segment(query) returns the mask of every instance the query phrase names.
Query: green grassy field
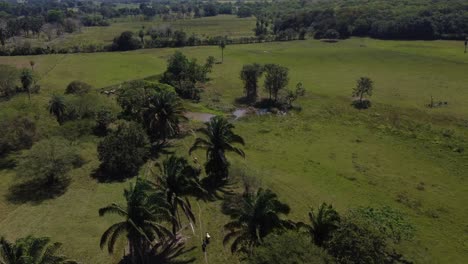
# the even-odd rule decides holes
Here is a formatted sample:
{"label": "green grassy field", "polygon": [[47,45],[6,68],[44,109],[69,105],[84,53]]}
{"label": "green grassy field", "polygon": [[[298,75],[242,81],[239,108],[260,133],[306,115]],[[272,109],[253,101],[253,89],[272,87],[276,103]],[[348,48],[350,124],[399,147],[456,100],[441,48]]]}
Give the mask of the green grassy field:
{"label": "green grassy field", "polygon": [[[290,68],[290,88],[302,81],[308,93],[298,101],[302,108],[302,112],[293,112],[285,116],[254,116],[236,121],[236,131],[246,139],[246,160],[233,158],[233,172],[237,175],[243,174],[257,176],[264,186],[271,188],[292,207],[291,218],[295,220],[305,220],[308,208],[323,202],[332,203],[342,212],[351,207],[371,205],[376,207],[388,205],[404,212],[416,227],[416,235],[413,241],[402,244],[401,249],[414,263],[463,263],[468,257],[468,233],[467,220],[468,186],[466,182],[468,174],[468,103],[468,55],[463,54],[463,43],[451,41],[380,41],[368,39],[352,39],[333,44],[310,40],[303,41],[229,46],[225,49],[225,64],[216,64],[209,83],[202,97],[201,108],[228,113],[236,107],[235,99],[243,95],[239,72],[244,63],[277,63]],[[122,249],[114,257],[99,249],[99,238],[103,231],[117,219],[112,217],[100,218],[97,212],[99,208],[110,203],[123,201],[122,191],[129,183],[98,183],[89,176],[99,165],[96,152],[97,137],[83,137],[76,142],[87,162],[84,167],[71,171],[72,182],[65,194],[55,199],[37,203],[17,203],[7,200],[8,189],[15,181],[15,172],[11,170],[0,170],[0,233],[11,239],[29,234],[47,235],[63,243],[67,254],[85,263],[110,263],[119,259]],[[32,105],[28,105],[26,96],[19,96],[8,102],[0,103],[1,111],[34,112],[45,132],[58,128],[44,108],[50,95],[62,93],[69,82],[78,79],[89,83],[98,88],[164,72],[167,57],[176,49],[154,49],[119,53],[78,54],[25,57],[1,57],[0,63],[27,67],[31,59],[36,61],[36,68],[41,77],[42,93],[34,96]],[[238,263],[222,245],[223,225],[228,219],[219,212],[219,203],[193,202],[198,221],[195,234],[187,230],[190,244],[199,246],[201,234],[208,231],[214,239],[208,250],[209,263]],[[359,76],[369,76],[376,82],[372,108],[365,111],[354,110],[350,105],[351,90]],[[203,60],[208,56],[220,57],[220,49],[216,47],[192,47],[179,49],[187,55]],[[178,152],[184,155],[194,138],[191,134],[178,142]],[[425,107],[431,96],[436,100],[447,101],[448,105],[442,108],[432,109]],[[199,259],[196,263],[205,263],[199,247],[192,254]],[[443,136],[442,130],[451,129],[454,134],[449,137]],[[454,152],[453,147],[466,147],[463,153]],[[197,151],[196,156],[203,157],[203,153]]]}
{"label": "green grassy field", "polygon": [[228,36],[232,38],[249,37],[254,36],[255,18],[241,18],[231,15],[220,15],[213,17],[206,17],[195,19],[182,19],[171,21],[164,21],[161,19],[149,20],[145,20],[141,17],[133,17],[121,18],[112,20],[110,26],[104,27],[83,27],[81,33],[68,34],[64,36],[53,40],[47,44],[52,46],[63,47],[90,44],[101,44],[106,45],[111,43],[114,38],[124,31],[130,31],[137,32],[143,27],[147,29],[161,25],[170,25],[175,29],[184,30],[188,36],[194,34],[200,37]]}

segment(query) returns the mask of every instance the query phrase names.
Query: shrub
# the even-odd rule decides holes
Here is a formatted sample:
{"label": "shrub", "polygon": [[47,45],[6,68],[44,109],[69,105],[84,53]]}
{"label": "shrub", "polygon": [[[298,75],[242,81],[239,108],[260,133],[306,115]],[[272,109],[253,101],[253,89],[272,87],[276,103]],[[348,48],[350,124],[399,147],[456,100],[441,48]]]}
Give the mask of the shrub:
{"label": "shrub", "polygon": [[9,152],[23,149],[30,148],[38,136],[37,134],[35,122],[29,118],[24,116],[13,116],[15,117],[2,118],[0,122],[0,156]]}
{"label": "shrub", "polygon": [[19,79],[19,71],[15,68],[11,66],[7,65],[0,65],[0,97],[4,97],[9,98],[15,94]]}
{"label": "shrub", "polygon": [[108,175],[119,178],[132,176],[136,175],[140,167],[145,161],[148,155],[148,148],[149,142],[146,134],[142,127],[138,124],[133,122],[126,122],[124,121],[119,124],[115,130],[110,132],[98,145],[98,156],[101,163],[101,169]]}
{"label": "shrub", "polygon": [[73,168],[82,165],[82,160],[75,149],[71,146],[70,142],[61,138],[52,138],[39,141],[22,157],[18,166],[18,176],[26,178],[33,178],[46,183],[45,186],[54,184],[65,178],[67,173]]}
{"label": "shrub", "polygon": [[77,80],[75,80],[68,84],[68,85],[66,88],[65,94],[73,94],[80,95],[88,93],[92,88],[92,86],[84,82]]}
{"label": "shrub", "polygon": [[352,105],[357,109],[367,109],[371,107],[371,101],[366,99],[361,100],[357,99],[358,100],[353,100]]}
{"label": "shrub", "polygon": [[106,135],[107,133],[108,128],[111,123],[115,121],[115,117],[113,113],[108,109],[103,108],[97,112],[95,120],[95,126],[94,130],[97,135]]}
{"label": "shrub", "polygon": [[124,31],[126,32],[121,33],[121,35],[115,38],[114,38],[111,49],[115,51],[124,51],[133,50],[141,48],[141,41],[137,38],[135,37],[133,32],[129,31]]}
{"label": "shrub", "polygon": [[312,244],[309,237],[307,235],[291,231],[281,234],[272,234],[266,237],[261,245],[253,250],[252,255],[247,259],[246,263],[253,264],[268,264],[272,263],[291,264],[301,263],[316,264],[320,264],[333,263],[333,258],[327,254],[324,250]]}

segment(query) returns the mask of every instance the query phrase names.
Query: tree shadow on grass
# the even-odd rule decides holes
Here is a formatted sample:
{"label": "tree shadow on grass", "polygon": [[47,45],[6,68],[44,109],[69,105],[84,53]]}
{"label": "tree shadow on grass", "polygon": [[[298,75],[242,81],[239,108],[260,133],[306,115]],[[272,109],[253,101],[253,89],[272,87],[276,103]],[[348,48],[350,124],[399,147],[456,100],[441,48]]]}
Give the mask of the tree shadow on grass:
{"label": "tree shadow on grass", "polygon": [[255,104],[256,100],[254,99],[253,101],[252,99],[245,96],[243,96],[241,97],[235,98],[234,102],[237,104],[244,105],[250,105],[248,106]]}
{"label": "tree shadow on grass", "polygon": [[17,204],[27,203],[30,202],[36,204],[38,204],[46,200],[53,199],[58,197],[62,195],[66,192],[71,181],[68,177],[67,178],[61,179],[53,184],[50,184],[42,179],[35,179],[19,183],[14,185],[9,188],[9,191],[6,197],[8,201]]}
{"label": "tree shadow on grass", "polygon": [[105,169],[101,164],[100,166],[91,173],[91,178],[95,179],[96,180],[100,183],[108,183],[119,182],[123,182],[138,175],[138,173],[130,174],[120,173],[110,172]]}

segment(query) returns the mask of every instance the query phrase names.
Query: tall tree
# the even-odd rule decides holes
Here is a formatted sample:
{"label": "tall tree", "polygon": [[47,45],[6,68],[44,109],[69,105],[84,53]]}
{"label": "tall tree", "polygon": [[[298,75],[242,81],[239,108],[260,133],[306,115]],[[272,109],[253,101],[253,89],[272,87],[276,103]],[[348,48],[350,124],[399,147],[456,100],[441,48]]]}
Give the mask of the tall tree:
{"label": "tall tree", "polygon": [[81,159],[76,150],[71,146],[69,141],[59,138],[51,138],[42,140],[33,145],[31,149],[23,156],[18,165],[18,174],[20,177],[37,179],[47,187],[50,187],[64,179],[69,171],[80,164]]}
{"label": "tall tree", "polygon": [[50,114],[53,114],[56,118],[59,124],[62,124],[64,120],[64,115],[66,107],[63,96],[57,95],[53,95],[51,99],[49,100],[48,109]]}
{"label": "tall tree", "polygon": [[22,68],[20,75],[20,79],[22,86],[23,90],[27,91],[28,94],[29,102],[31,102],[31,86],[33,85],[34,81],[34,76],[32,70],[30,70],[26,68],[24,68],[23,70]]}
{"label": "tall tree", "polygon": [[256,64],[250,64],[244,65],[241,71],[240,76],[240,77],[244,83],[244,88],[247,100],[251,101],[252,102],[256,101],[256,100],[258,96],[258,80],[261,76],[263,72],[263,68],[260,64],[254,63]]}
{"label": "tall tree", "polygon": [[18,239],[15,243],[8,242],[3,236],[0,240],[0,263],[5,264],[76,264],[77,262],[68,258],[60,253],[61,243],[56,242],[52,243],[49,237],[38,237],[29,236],[27,237]]}
{"label": "tall tree", "polygon": [[206,123],[204,128],[202,128],[198,131],[205,137],[198,137],[189,151],[189,154],[198,149],[205,149],[206,153],[207,161],[205,165],[205,170],[207,174],[211,187],[218,187],[225,183],[229,174],[228,170],[229,166],[229,163],[226,157],[226,152],[233,152],[245,158],[245,154],[242,149],[234,146],[235,143],[243,145],[245,144],[243,138],[233,132],[234,126],[228,120],[221,116],[216,116]]}
{"label": "tall tree", "polygon": [[98,156],[101,163],[101,169],[109,176],[119,178],[133,176],[137,174],[140,167],[145,161],[148,156],[148,150],[149,142],[146,134],[141,125],[133,122],[122,122],[98,144]]}
{"label": "tall tree", "polygon": [[201,188],[198,177],[199,173],[198,171],[188,164],[187,160],[183,158],[174,156],[171,156],[160,165],[160,170],[156,179],[156,186],[160,193],[162,193],[170,207],[171,214],[175,221],[173,222],[172,231],[174,235],[182,226],[179,212],[182,211],[189,221],[194,223],[195,219],[190,202],[187,198],[188,195],[193,195],[200,192]]}
{"label": "tall tree", "polygon": [[373,91],[373,81],[368,77],[361,77],[357,80],[356,85],[356,86],[353,90],[352,96],[357,97],[359,97],[359,102],[362,103],[364,95],[366,95],[371,96]]}
{"label": "tall tree", "polygon": [[309,218],[310,224],[298,223],[299,227],[305,228],[310,235],[314,243],[318,246],[323,246],[323,243],[329,239],[331,234],[334,230],[338,228],[340,220],[340,217],[337,211],[330,205],[325,204],[327,203],[322,203],[316,213],[313,208],[308,214]]}
{"label": "tall tree", "polygon": [[277,102],[278,94],[280,90],[284,89],[287,85],[289,81],[288,72],[288,68],[275,64],[268,64],[264,66],[266,74],[264,84],[265,89],[269,92],[269,97],[270,101],[274,96],[274,102]]}
{"label": "tall tree", "polygon": [[242,201],[242,205],[232,210],[232,214],[233,220],[224,226],[229,232],[224,238],[223,243],[226,244],[232,240],[231,249],[232,252],[243,252],[249,254],[252,252],[253,248],[259,245],[263,242],[264,237],[276,230],[294,227],[292,223],[281,218],[281,215],[287,215],[290,210],[289,206],[279,201],[277,195],[270,190],[261,188],[255,193],[244,193]]}
{"label": "tall tree", "polygon": [[108,253],[113,253],[115,244],[121,235],[126,235],[129,249],[129,255],[134,264],[136,260],[144,255],[151,247],[151,243],[157,238],[163,238],[171,235],[170,231],[165,228],[160,222],[170,220],[170,215],[165,200],[159,197],[161,199],[150,199],[148,193],[152,191],[151,185],[145,180],[141,179],[137,179],[136,183],[129,188],[124,190],[124,195],[126,202],[126,206],[122,206],[114,203],[99,209],[99,215],[104,216],[108,214],[115,214],[124,218],[123,221],[111,225],[103,234],[101,238],[100,245],[102,250],[107,245]]}
{"label": "tall tree", "polygon": [[146,129],[152,141],[160,140],[164,141],[171,137],[176,136],[180,131],[180,122],[187,119],[184,115],[185,111],[179,97],[174,92],[168,91],[162,91],[149,98],[148,102],[143,114]]}
{"label": "tall tree", "polygon": [[226,40],[222,39],[224,40],[222,40],[219,42],[219,46],[222,52],[222,64],[224,61],[224,50],[226,47]]}

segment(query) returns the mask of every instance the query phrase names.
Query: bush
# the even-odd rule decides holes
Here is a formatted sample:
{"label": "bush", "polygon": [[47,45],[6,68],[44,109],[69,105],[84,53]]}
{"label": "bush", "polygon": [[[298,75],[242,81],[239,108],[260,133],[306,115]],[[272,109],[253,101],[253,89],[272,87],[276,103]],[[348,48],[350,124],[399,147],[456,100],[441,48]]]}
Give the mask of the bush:
{"label": "bush", "polygon": [[366,99],[361,100],[357,99],[353,101],[352,104],[356,109],[367,109],[371,107],[371,101]]}
{"label": "bush", "polygon": [[95,120],[95,125],[94,132],[98,135],[106,135],[107,133],[108,128],[111,123],[115,121],[115,117],[113,113],[108,109],[104,108],[97,112]]}
{"label": "bush", "polygon": [[121,178],[124,177],[130,177],[136,175],[140,167],[145,161],[148,155],[148,150],[149,142],[146,134],[142,127],[138,124],[133,122],[126,122],[124,121],[119,124],[115,130],[110,132],[98,145],[98,156],[101,163],[101,168],[103,172],[111,177]]}
{"label": "bush", "polygon": [[61,137],[62,136],[66,139],[71,141],[75,141],[82,137],[87,136],[92,134],[94,127],[94,121],[89,119],[84,119],[82,120],[75,120],[70,122],[66,122],[62,125],[61,125],[59,129]]}
{"label": "bush", "polygon": [[68,84],[68,85],[66,88],[65,94],[73,94],[80,95],[88,93],[92,88],[92,86],[84,82],[77,80],[75,80]]}
{"label": "bush", "polygon": [[414,229],[403,217],[399,212],[387,207],[380,208],[382,209],[364,208],[351,209],[348,215],[340,222],[340,226],[332,233],[332,237],[325,245],[329,253],[335,257],[339,263],[357,263],[361,264],[388,263],[412,263],[403,259],[403,256],[395,251],[395,245],[399,243],[403,240],[408,240],[412,238]]}
{"label": "bush", "polygon": [[81,158],[77,153],[76,149],[71,146],[70,142],[60,138],[52,138],[39,141],[22,157],[18,166],[18,176],[26,178],[33,178],[45,183],[48,185],[53,185],[64,179],[69,171],[73,168],[81,166],[83,162]]}
{"label": "bush", "polygon": [[166,91],[171,92],[175,92],[175,89],[171,86],[166,84],[154,82],[137,80],[139,81],[133,81],[127,82],[122,84],[121,88],[117,92],[117,103],[121,106],[122,110],[122,116],[126,119],[130,119],[136,121],[141,121],[141,112],[147,103],[147,99],[159,92]]}
{"label": "bush", "polygon": [[309,237],[307,235],[291,231],[281,234],[273,234],[266,237],[261,245],[253,250],[253,254],[247,259],[246,263],[253,264],[268,264],[272,263],[291,264],[301,263],[316,264],[325,264],[334,262],[332,257],[327,254],[324,250],[312,244]]}
{"label": "bush", "polygon": [[0,98],[3,97],[9,98],[15,94],[16,92],[16,88],[18,84],[19,80],[19,72],[15,67],[7,65],[0,65]]}
{"label": "bush", "polygon": [[138,49],[142,47],[141,41],[135,37],[133,32],[129,31],[125,31],[118,37],[114,38],[111,49],[115,51],[125,51]]}
{"label": "bush", "polygon": [[37,134],[35,122],[29,118],[24,116],[13,116],[15,117],[2,118],[0,122],[0,156],[9,153],[7,152],[15,151],[23,149],[30,148],[38,136]]}
{"label": "bush", "polygon": [[70,121],[79,119],[94,118],[96,114],[105,104],[102,97],[97,94],[84,94],[80,96],[67,96],[65,99],[65,106],[66,104],[64,115],[63,117],[64,121]]}

